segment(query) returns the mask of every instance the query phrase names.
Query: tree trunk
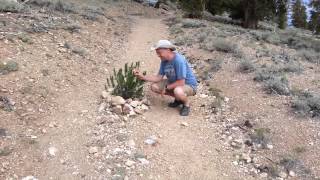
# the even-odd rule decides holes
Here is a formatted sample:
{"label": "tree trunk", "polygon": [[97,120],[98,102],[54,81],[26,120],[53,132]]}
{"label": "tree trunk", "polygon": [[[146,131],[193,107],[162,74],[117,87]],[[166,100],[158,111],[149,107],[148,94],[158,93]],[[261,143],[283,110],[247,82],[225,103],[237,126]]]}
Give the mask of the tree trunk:
{"label": "tree trunk", "polygon": [[258,27],[258,21],[256,9],[256,0],[244,0],[243,7],[244,5],[244,12],[243,27],[246,28],[257,29]]}

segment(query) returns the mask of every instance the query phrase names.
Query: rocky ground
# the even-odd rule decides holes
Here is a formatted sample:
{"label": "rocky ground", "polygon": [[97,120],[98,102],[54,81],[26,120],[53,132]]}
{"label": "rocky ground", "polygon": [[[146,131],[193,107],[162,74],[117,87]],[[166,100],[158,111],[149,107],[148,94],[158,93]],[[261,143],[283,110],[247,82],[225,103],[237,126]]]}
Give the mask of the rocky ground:
{"label": "rocky ground", "polygon": [[[262,41],[254,38],[266,30],[253,32],[238,27],[204,20],[198,21],[175,18],[181,15],[173,11],[174,7],[167,5],[156,9],[133,2],[119,1],[67,1],[65,5],[35,3],[41,1],[30,1],[27,9],[20,12],[0,14],[0,82],[0,161],[0,179],[319,179],[320,173],[318,155],[320,130],[317,117],[299,116],[292,111],[291,104],[295,97],[292,89],[307,89],[319,93],[319,64],[301,60],[294,49],[275,43],[269,36]],[[156,95],[149,91],[146,83],[145,98],[128,100],[112,96],[105,86],[107,77],[112,73],[113,68],[121,68],[124,64],[140,61],[143,69],[156,74],[159,64],[158,58],[149,48],[160,39],[173,39],[178,46],[179,51],[188,58],[200,81],[199,90],[196,96],[192,98],[192,114],[188,117],[179,117],[177,109],[167,109],[166,104],[171,100]],[[254,81],[264,64],[271,65],[278,60],[290,83],[290,87],[278,88],[268,88],[284,94],[269,93],[264,82]],[[238,43],[230,47],[222,43],[213,45],[208,42],[218,42],[222,40]],[[281,63],[288,58],[291,64]]]}

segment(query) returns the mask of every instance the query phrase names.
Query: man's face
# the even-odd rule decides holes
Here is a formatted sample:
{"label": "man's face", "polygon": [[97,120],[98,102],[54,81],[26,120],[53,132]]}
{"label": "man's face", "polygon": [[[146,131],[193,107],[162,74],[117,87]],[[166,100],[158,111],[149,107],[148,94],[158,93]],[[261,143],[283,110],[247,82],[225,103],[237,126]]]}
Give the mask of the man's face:
{"label": "man's face", "polygon": [[158,56],[161,60],[169,60],[170,56],[172,52],[170,49],[156,49],[156,52]]}

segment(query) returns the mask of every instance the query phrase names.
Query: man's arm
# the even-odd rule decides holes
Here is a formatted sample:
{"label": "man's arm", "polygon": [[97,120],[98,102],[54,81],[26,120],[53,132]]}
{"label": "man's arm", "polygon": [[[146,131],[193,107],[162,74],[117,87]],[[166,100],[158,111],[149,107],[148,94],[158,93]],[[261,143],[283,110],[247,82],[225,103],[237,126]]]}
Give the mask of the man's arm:
{"label": "man's arm", "polygon": [[170,90],[174,89],[179,86],[184,86],[185,84],[185,79],[180,79],[171,84],[167,85],[167,89]]}
{"label": "man's arm", "polygon": [[145,81],[152,82],[157,83],[155,82],[159,82],[163,79],[163,75],[145,75],[141,74],[138,70],[133,70],[134,75],[139,79]]}
{"label": "man's arm", "polygon": [[147,82],[152,82],[156,83],[161,81],[163,78],[163,76],[161,75],[150,75],[146,76],[142,76],[142,79],[140,80],[149,81]]}

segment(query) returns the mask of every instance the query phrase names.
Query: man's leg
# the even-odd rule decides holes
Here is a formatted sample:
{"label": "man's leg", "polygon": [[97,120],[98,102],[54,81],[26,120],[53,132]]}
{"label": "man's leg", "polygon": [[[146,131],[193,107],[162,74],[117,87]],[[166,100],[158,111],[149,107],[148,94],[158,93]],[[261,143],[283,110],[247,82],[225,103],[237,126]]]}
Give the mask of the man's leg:
{"label": "man's leg", "polygon": [[[151,90],[154,92],[158,94],[161,94],[163,89],[162,88],[160,83],[161,83],[160,81],[159,83],[155,83],[151,84]],[[175,97],[174,93],[172,92],[167,92],[166,90],[165,95],[169,95],[170,96]]]}
{"label": "man's leg", "polygon": [[178,100],[182,101],[184,105],[188,107],[190,106],[188,98],[185,92],[183,87],[181,86],[179,86],[175,88],[174,91],[174,97]]}
{"label": "man's leg", "polygon": [[188,96],[191,96],[195,94],[193,88],[187,85],[183,86],[180,86],[175,88],[174,91],[175,98],[183,102],[183,106],[180,112],[180,115],[184,116],[188,116],[190,112],[190,106]]}

